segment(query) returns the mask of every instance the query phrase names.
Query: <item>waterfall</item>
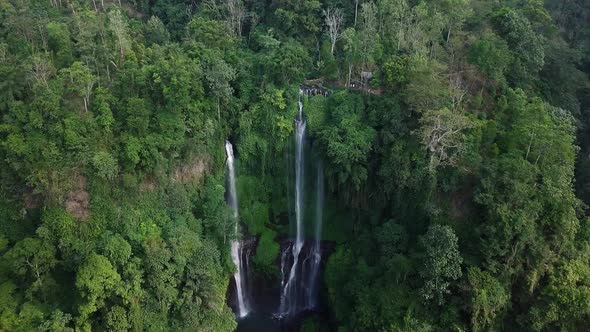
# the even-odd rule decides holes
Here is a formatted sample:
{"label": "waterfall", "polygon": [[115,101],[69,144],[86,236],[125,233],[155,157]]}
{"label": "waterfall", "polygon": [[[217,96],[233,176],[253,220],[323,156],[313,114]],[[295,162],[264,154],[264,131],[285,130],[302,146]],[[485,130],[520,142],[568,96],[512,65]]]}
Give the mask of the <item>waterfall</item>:
{"label": "waterfall", "polygon": [[319,274],[321,259],[321,243],[324,202],[324,185],[323,170],[321,162],[317,162],[316,188],[315,233],[313,247],[310,254],[311,260],[311,265],[306,292],[306,309],[312,309],[317,307],[319,280]]}
{"label": "waterfall", "polygon": [[279,312],[279,316],[289,315],[296,312],[298,303],[297,284],[297,271],[299,260],[299,256],[304,244],[303,231],[303,211],[304,159],[304,143],[306,123],[303,117],[303,103],[301,98],[302,92],[300,91],[298,102],[299,111],[297,120],[295,121],[296,131],[295,136],[296,142],[295,153],[296,157],[295,164],[295,204],[296,226],[296,238],[292,250],[293,262],[290,269],[287,281],[282,288]]}
{"label": "waterfall", "polygon": [[235,223],[235,237],[231,242],[231,256],[233,261],[236,266],[236,271],[234,275],[238,305],[237,308],[237,315],[241,318],[247,316],[249,312],[249,306],[246,297],[247,293],[245,288],[246,284],[244,278],[244,266],[242,260],[242,247],[241,236],[239,228],[239,222],[238,203],[236,187],[236,180],[234,163],[233,146],[229,141],[226,141],[225,147],[227,155],[227,163],[229,179],[229,193],[228,202],[233,211],[233,216]]}

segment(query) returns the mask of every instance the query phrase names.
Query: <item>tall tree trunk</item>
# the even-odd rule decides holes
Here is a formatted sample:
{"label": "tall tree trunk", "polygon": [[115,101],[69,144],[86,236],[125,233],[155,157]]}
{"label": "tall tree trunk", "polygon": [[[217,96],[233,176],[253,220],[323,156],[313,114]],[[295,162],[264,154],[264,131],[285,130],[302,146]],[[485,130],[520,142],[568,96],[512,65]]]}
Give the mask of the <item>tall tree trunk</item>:
{"label": "tall tree trunk", "polygon": [[449,42],[451,33],[452,25],[449,25],[447,36],[446,41],[447,45]]}
{"label": "tall tree trunk", "polygon": [[357,24],[358,9],[359,1],[361,0],[355,0],[355,10],[354,23],[355,28]]}
{"label": "tall tree trunk", "polygon": [[349,65],[349,66],[347,82],[346,86],[348,87],[346,88],[350,88],[351,82],[351,78],[353,66],[351,62]]}

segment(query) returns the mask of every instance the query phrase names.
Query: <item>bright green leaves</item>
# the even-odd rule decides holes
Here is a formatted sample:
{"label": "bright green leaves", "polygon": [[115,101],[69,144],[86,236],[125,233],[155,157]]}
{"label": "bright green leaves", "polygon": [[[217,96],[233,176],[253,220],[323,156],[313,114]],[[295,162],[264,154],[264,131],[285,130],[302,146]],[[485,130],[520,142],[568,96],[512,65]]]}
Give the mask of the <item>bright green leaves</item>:
{"label": "bright green leaves", "polygon": [[286,140],[293,132],[293,126],[290,112],[287,112],[287,101],[285,97],[285,92],[283,89],[279,89],[272,87],[270,87],[262,93],[261,97],[264,102],[266,112],[273,114],[273,118],[269,119],[274,123],[274,130],[271,130],[279,140],[282,141]]}
{"label": "bright green leaves", "polygon": [[419,273],[423,280],[424,284],[421,289],[421,295],[428,301],[434,301],[439,305],[443,305],[445,295],[450,293],[449,287],[451,283],[462,276],[461,265],[463,261],[458,248],[458,239],[451,228],[447,226],[432,225],[421,239],[421,243],[425,250],[423,265]]}
{"label": "bright green leaves", "polygon": [[93,112],[95,116],[96,122],[101,128],[105,134],[111,133],[115,122],[112,111],[111,105],[114,101],[113,97],[106,89],[98,87],[95,91],[95,99],[93,105]]}
{"label": "bright green leaves", "polygon": [[270,276],[277,272],[277,268],[275,265],[280,249],[279,245],[275,240],[277,233],[272,227],[270,215],[271,205],[271,199],[270,192],[260,178],[254,176],[240,175],[238,178],[238,196],[240,199],[240,216],[247,229],[247,233],[253,236],[259,236],[259,240],[256,249],[256,254],[252,258],[253,266],[257,272]]}
{"label": "bright green leaves", "polygon": [[128,262],[132,255],[132,250],[131,246],[121,235],[117,234],[109,234],[109,236],[104,240],[104,244],[102,250],[104,256],[108,258],[116,266],[124,266]]}
{"label": "bright green leaves", "polygon": [[96,76],[92,73],[91,69],[80,61],[75,61],[69,68],[65,68],[60,71],[63,76],[65,85],[68,90],[77,94],[83,99],[83,111],[88,112],[90,105],[90,98],[97,80]]}
{"label": "bright green leaves", "polygon": [[43,324],[38,327],[39,331],[48,332],[74,332],[74,329],[69,327],[73,317],[69,314],[64,314],[61,310],[57,309],[51,315]]}
{"label": "bright green leaves", "polygon": [[[484,260],[482,272],[470,271],[469,280],[474,285],[473,312],[473,329],[483,329],[494,326],[496,319],[502,313],[507,298],[514,298],[519,294],[525,298],[536,297],[539,291],[545,295],[547,277],[552,275],[554,267],[561,264],[559,256],[565,253],[569,255],[575,252],[573,241],[580,227],[576,213],[579,203],[572,191],[572,183],[575,154],[573,122],[571,116],[562,110],[550,106],[535,98],[530,99],[520,90],[510,90],[500,104],[495,123],[494,143],[496,150],[491,163],[485,166],[475,199],[482,210],[484,219],[478,227],[478,233],[482,235],[483,241],[479,249]],[[527,319],[534,320],[534,329],[540,329],[546,324],[557,321],[561,314],[554,305],[542,309],[543,314],[536,310]],[[510,282],[510,288],[501,287],[498,283],[504,280],[520,280],[516,282]],[[584,291],[572,287],[573,292]]]}
{"label": "bright green leaves", "polygon": [[573,331],[578,329],[578,327],[584,325],[584,320],[590,313],[590,303],[587,298],[590,298],[590,269],[587,261],[582,258],[561,262],[549,277],[549,284],[541,293],[541,297],[540,306],[533,309],[531,315],[533,329],[538,331],[552,329],[560,325],[563,330]]}
{"label": "bright green leaves", "polygon": [[405,85],[408,81],[409,60],[411,60],[406,56],[393,56],[386,61],[383,65],[384,83],[392,89],[396,89],[401,87]]}
{"label": "bright green leaves", "polygon": [[83,302],[77,307],[80,315],[76,324],[83,330],[88,331],[91,329],[89,319],[90,315],[104,307],[107,301],[121,292],[121,278],[120,276],[106,257],[92,253],[81,266],[76,277],[76,287],[80,293]]}
{"label": "bright green leaves", "polygon": [[270,87],[262,93],[261,97],[263,101],[272,107],[276,107],[278,110],[283,111],[287,106],[287,104],[284,93],[285,93],[284,89],[279,89],[272,87]]}
{"label": "bright green leaves", "polygon": [[280,248],[279,243],[275,242],[276,232],[272,230],[268,229],[264,229],[260,236],[259,241],[257,245],[256,254],[252,259],[258,272],[271,276],[275,273],[278,273],[277,268],[274,264],[277,258],[280,254]]}
{"label": "bright green leaves", "polygon": [[122,307],[118,306],[111,307],[106,315],[106,324],[110,330],[115,331],[128,331],[130,326],[128,319],[126,310]]}
{"label": "bright green leaves", "polygon": [[502,283],[487,272],[483,271],[475,267],[469,269],[467,276],[472,295],[470,303],[471,307],[471,324],[473,331],[479,331],[496,328],[502,316],[502,314],[507,308],[509,304],[510,296],[509,292]]}

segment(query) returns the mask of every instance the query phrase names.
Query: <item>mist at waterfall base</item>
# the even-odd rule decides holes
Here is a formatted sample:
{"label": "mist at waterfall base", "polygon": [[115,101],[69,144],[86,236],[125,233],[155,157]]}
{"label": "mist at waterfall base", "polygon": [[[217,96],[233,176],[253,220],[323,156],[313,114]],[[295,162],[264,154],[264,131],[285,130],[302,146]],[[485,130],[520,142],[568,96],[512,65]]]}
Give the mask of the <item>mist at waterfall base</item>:
{"label": "mist at waterfall base", "polygon": [[[321,161],[312,151],[312,147],[305,137],[306,123],[303,111],[303,104],[300,94],[298,115],[294,122],[295,132],[293,143],[286,156],[287,180],[289,182],[287,196],[290,203],[287,209],[290,229],[289,236],[279,240],[281,251],[277,264],[280,268],[280,276],[274,280],[257,280],[256,276],[242,275],[249,273],[249,269],[238,270],[234,276],[233,295],[230,301],[238,318],[238,331],[298,331],[303,320],[310,315],[325,316],[327,311],[320,300],[321,278],[321,270],[325,260],[321,241],[324,213],[324,179]],[[232,249],[232,258],[237,265],[248,260],[244,252],[252,253],[256,246],[255,240],[249,241],[244,251],[244,240],[240,242],[238,257],[234,257]],[[246,301],[248,307],[245,315],[241,301]],[[239,198],[234,197],[234,203]]]}

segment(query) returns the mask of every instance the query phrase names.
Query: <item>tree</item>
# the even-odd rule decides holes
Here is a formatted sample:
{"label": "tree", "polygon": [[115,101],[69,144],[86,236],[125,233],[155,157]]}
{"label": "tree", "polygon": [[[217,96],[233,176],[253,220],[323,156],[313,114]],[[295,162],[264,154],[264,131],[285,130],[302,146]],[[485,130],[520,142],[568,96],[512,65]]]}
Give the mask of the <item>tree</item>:
{"label": "tree", "polygon": [[47,24],[48,40],[48,45],[50,49],[54,54],[55,63],[57,67],[67,67],[73,62],[73,49],[70,32],[66,24],[64,23],[50,22]]}
{"label": "tree", "polygon": [[118,306],[112,306],[106,315],[106,324],[111,331],[129,331],[130,325],[128,321],[127,312],[124,307]]}
{"label": "tree", "polygon": [[65,68],[61,70],[66,79],[69,78],[69,83],[68,88],[80,95],[83,99],[85,112],[88,112],[88,108],[90,103],[90,99],[94,86],[96,82],[96,78],[88,67],[82,63],[76,60],[69,68]]}
{"label": "tree", "polygon": [[360,46],[358,32],[353,28],[348,28],[342,33],[344,55],[346,60],[348,64],[348,72],[346,84],[347,87],[351,87],[353,70],[354,66],[360,62],[362,57],[359,47]]}
{"label": "tree", "polygon": [[471,296],[471,324],[473,331],[481,331],[496,327],[501,318],[502,312],[506,310],[510,299],[510,295],[501,282],[488,273],[472,266],[468,271],[467,276],[470,288]]}
{"label": "tree", "polygon": [[408,83],[409,77],[409,70],[410,58],[406,56],[393,56],[383,63],[382,69],[384,78],[383,81],[384,85],[390,88],[395,90],[404,87]]}
{"label": "tree", "polygon": [[121,280],[120,276],[106,257],[92,253],[81,266],[77,274],[75,285],[83,301],[78,308],[80,316],[77,320],[77,325],[85,330],[90,330],[91,322],[87,321],[91,314],[103,308],[106,300],[120,292]]}
{"label": "tree", "polygon": [[109,153],[105,151],[100,151],[96,153],[92,159],[92,163],[96,171],[99,176],[112,181],[117,174],[118,172],[118,167],[116,159]]}
{"label": "tree", "polygon": [[331,54],[333,55],[337,41],[342,38],[342,27],[344,23],[344,19],[341,9],[336,9],[329,8],[323,11],[323,14],[325,18],[325,23],[327,27],[327,32],[329,37],[331,41]]}
{"label": "tree", "polygon": [[236,75],[235,70],[224,61],[216,58],[210,62],[205,74],[211,94],[217,99],[217,112],[218,120],[221,120],[221,103],[227,103],[230,99],[232,97],[233,89],[230,84],[231,81],[235,79]]}
{"label": "tree", "polygon": [[32,58],[32,68],[31,73],[33,77],[34,84],[47,88],[49,87],[49,81],[54,75],[56,71],[49,59],[42,55],[38,55]]}
{"label": "tree", "polygon": [[227,0],[228,19],[228,24],[235,37],[241,37],[244,21],[246,17],[246,11],[242,1],[240,0]]}
{"label": "tree", "polygon": [[360,49],[363,60],[362,62],[363,66],[362,70],[370,70],[374,64],[377,55],[376,52],[379,45],[379,40],[377,16],[377,7],[372,1],[367,3],[363,3],[361,7],[361,23],[359,31],[359,37]]}
{"label": "tree", "polygon": [[448,44],[451,36],[451,32],[456,29],[459,30],[461,26],[466,19],[471,13],[471,9],[469,5],[470,0],[438,0],[431,2],[431,6],[433,6],[444,13],[445,23],[447,31],[446,42]]}
{"label": "tree", "polygon": [[145,31],[147,41],[154,44],[164,44],[170,40],[170,34],[160,19],[156,16],[152,16],[147,22],[146,27],[146,33]]}
{"label": "tree", "polygon": [[56,251],[54,246],[36,238],[26,238],[16,243],[3,257],[9,261],[16,274],[34,279],[34,283],[30,286],[30,290],[35,291],[42,290],[44,279],[51,270],[57,264]]}
{"label": "tree", "polygon": [[123,15],[120,9],[115,9],[108,12],[109,22],[109,28],[116,38],[119,50],[119,54],[120,56],[119,61],[122,61],[125,55],[130,49],[130,44],[127,24]]}
{"label": "tree", "polygon": [[428,229],[427,233],[421,238],[420,242],[425,250],[423,261],[423,265],[419,273],[423,281],[423,285],[421,289],[421,294],[424,299],[428,301],[435,300],[438,305],[444,304],[444,295],[450,293],[449,287],[451,282],[460,278],[462,274],[461,270],[462,258],[460,255],[458,247],[458,240],[454,232],[449,226],[431,225]]}
{"label": "tree", "polygon": [[493,33],[486,33],[472,44],[469,50],[469,62],[475,65],[492,80],[503,81],[505,73],[513,59],[513,57],[506,42]]}
{"label": "tree", "polygon": [[435,60],[431,60],[424,56],[419,54],[415,54],[407,58],[407,69],[401,72],[405,71],[407,83],[403,92],[403,97],[410,109],[420,112],[444,108],[448,104],[450,97],[448,81],[445,74],[446,67]]}
{"label": "tree", "polygon": [[492,21],[497,32],[505,39],[514,55],[513,70],[511,73],[513,83],[520,85],[527,84],[531,82],[543,65],[545,56],[544,51],[544,39],[534,31],[529,20],[517,11],[509,8],[504,8],[494,14]]}
{"label": "tree", "polygon": [[548,284],[541,292],[541,299],[538,306],[534,307],[531,311],[530,317],[533,329],[538,331],[545,330],[555,330],[574,331],[584,324],[585,319],[590,315],[590,305],[587,300],[590,296],[590,269],[586,260],[582,259],[575,259],[573,260],[560,262],[554,271],[550,275]]}
{"label": "tree", "polygon": [[433,172],[437,167],[447,165],[456,166],[460,156],[464,153],[465,147],[465,131],[473,126],[472,121],[465,115],[447,108],[437,110],[428,110],[423,113],[420,121],[421,125],[420,133],[421,141],[430,154],[430,168]]}
{"label": "tree", "polygon": [[52,313],[50,318],[43,323],[43,324],[39,326],[38,331],[43,332],[74,332],[74,329],[68,326],[71,324],[72,318],[71,314],[66,314],[58,309]]}
{"label": "tree", "polygon": [[339,185],[348,185],[349,191],[347,196],[360,189],[367,179],[368,173],[367,166],[369,154],[373,148],[373,144],[376,134],[373,128],[363,123],[362,118],[363,107],[361,99],[356,95],[347,95],[343,91],[332,96],[332,103],[329,110],[330,114],[329,125],[323,126],[318,134],[320,140],[325,147],[326,155],[330,165],[329,170],[335,177]]}

